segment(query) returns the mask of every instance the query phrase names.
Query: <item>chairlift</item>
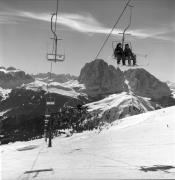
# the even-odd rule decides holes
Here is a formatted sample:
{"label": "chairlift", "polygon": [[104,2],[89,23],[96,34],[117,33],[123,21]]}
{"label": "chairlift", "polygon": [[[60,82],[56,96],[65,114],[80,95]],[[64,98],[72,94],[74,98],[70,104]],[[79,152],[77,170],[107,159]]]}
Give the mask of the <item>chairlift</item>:
{"label": "chairlift", "polygon": [[[114,54],[115,50],[115,49],[118,43],[121,43],[123,51],[124,51],[124,48],[126,44],[129,44],[129,47],[131,50],[133,52],[132,45],[131,41],[126,40],[126,36],[129,35],[133,35],[129,33],[126,33],[126,32],[129,28],[131,24],[132,12],[132,7],[134,6],[128,5],[130,8],[130,17],[128,26],[126,27],[122,33],[117,33],[121,35],[122,35],[122,39],[120,40],[118,40],[112,41],[113,56],[112,56],[115,60],[116,58]],[[134,60],[133,61],[133,65],[136,66],[134,65],[139,66],[147,66],[150,64],[148,63],[150,62],[146,61],[147,55],[142,55],[134,52],[134,53],[131,54],[133,54],[130,58],[130,60]],[[144,57],[144,61],[142,63],[142,61],[139,57],[139,64],[137,59],[138,55],[140,58],[141,56],[143,60]],[[127,60],[130,61],[127,59],[125,58],[127,57],[124,57],[126,61]],[[134,63],[135,61],[135,65]],[[128,63],[129,65],[129,62]]]}
{"label": "chairlift", "polygon": [[49,121],[49,119],[47,118],[43,121],[47,124]]}
{"label": "chairlift", "polygon": [[60,51],[58,54],[58,41],[60,41],[63,39],[58,39],[56,32],[56,22],[53,22],[53,18],[56,17],[57,20],[57,13],[53,13],[51,17],[51,30],[53,34],[53,38],[51,38],[53,43],[53,45],[51,53],[47,53],[47,60],[53,62],[63,62],[65,59],[65,53],[63,50],[62,54]]}
{"label": "chairlift", "polygon": [[[118,40],[113,40],[112,43],[113,54],[114,56],[114,51],[118,43],[121,43],[122,45],[122,42]],[[122,46],[124,47],[126,44],[129,44],[131,51],[132,49],[132,45],[131,41],[124,41]],[[124,48],[123,49],[124,51]]]}
{"label": "chairlift", "polygon": [[50,96],[46,98],[46,105],[55,105],[55,98]]}
{"label": "chairlift", "polygon": [[49,54],[48,52],[47,56],[47,60],[53,62],[63,62],[65,59],[65,54]]}
{"label": "chairlift", "polygon": [[52,116],[49,114],[45,114],[45,118],[50,118]]}

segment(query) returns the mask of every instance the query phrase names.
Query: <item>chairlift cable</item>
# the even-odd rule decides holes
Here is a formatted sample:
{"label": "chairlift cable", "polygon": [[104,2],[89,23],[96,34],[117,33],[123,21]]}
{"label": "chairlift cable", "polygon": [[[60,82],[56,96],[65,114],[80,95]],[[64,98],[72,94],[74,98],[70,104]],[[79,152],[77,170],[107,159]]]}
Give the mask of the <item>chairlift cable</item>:
{"label": "chairlift cable", "polygon": [[114,29],[119,22],[121,18],[126,10],[131,0],[128,0],[128,1],[124,7],[122,12],[115,23],[111,30],[105,39],[103,43],[96,56],[95,59],[97,59],[102,50],[107,42]]}

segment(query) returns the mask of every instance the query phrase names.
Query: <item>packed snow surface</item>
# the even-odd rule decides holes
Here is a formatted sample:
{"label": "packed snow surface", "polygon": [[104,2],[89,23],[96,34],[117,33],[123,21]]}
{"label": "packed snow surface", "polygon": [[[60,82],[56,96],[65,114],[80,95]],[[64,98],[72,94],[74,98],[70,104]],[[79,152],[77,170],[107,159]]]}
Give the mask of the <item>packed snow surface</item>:
{"label": "packed snow surface", "polygon": [[[43,179],[48,180],[55,179],[115,179],[122,178],[129,179],[133,178],[135,179],[150,178],[155,179],[170,178],[175,179],[175,106],[167,108],[153,111],[122,119],[120,123],[116,120],[109,129],[105,129],[99,133],[97,131],[93,131],[76,134],[70,137],[58,137],[53,139],[53,147],[49,148],[46,145],[43,139],[26,142],[18,142],[1,146],[2,170],[2,180],[21,179]],[[36,170],[42,170],[44,169],[50,169],[51,171],[36,172],[25,174],[25,171]],[[159,170],[151,171],[152,170],[144,171],[139,170],[147,167],[151,169],[151,167],[160,167]],[[164,170],[163,167],[167,167],[168,168]],[[20,149],[24,147],[24,151]]]}

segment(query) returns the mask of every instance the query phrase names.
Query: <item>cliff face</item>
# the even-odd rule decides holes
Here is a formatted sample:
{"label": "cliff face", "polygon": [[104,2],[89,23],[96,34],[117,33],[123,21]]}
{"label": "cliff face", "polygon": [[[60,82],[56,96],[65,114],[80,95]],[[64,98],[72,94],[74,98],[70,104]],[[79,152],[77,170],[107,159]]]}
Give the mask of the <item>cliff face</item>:
{"label": "cliff face", "polygon": [[86,93],[91,96],[102,95],[106,94],[119,93],[125,90],[126,90],[126,86],[124,82],[124,75],[120,69],[118,69],[116,70],[113,66],[109,65],[104,61],[100,59],[98,59],[90,63],[85,64],[85,65],[81,70],[80,75],[78,79],[80,83],[84,84],[86,88]]}
{"label": "cliff face", "polygon": [[167,84],[162,82],[155,77],[144,69],[129,69],[124,73],[126,78],[129,82],[129,87],[130,85],[131,89],[136,95],[148,97],[154,99],[159,99],[163,97],[167,97],[171,95],[171,93],[170,89],[167,85]]}

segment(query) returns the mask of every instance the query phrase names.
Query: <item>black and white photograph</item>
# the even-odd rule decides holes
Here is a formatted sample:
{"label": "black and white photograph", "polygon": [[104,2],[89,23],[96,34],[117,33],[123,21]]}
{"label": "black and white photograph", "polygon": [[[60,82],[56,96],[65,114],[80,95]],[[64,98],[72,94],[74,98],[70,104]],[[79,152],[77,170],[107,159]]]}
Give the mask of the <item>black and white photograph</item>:
{"label": "black and white photograph", "polygon": [[175,0],[0,0],[0,180],[100,180],[123,179],[175,179]]}

